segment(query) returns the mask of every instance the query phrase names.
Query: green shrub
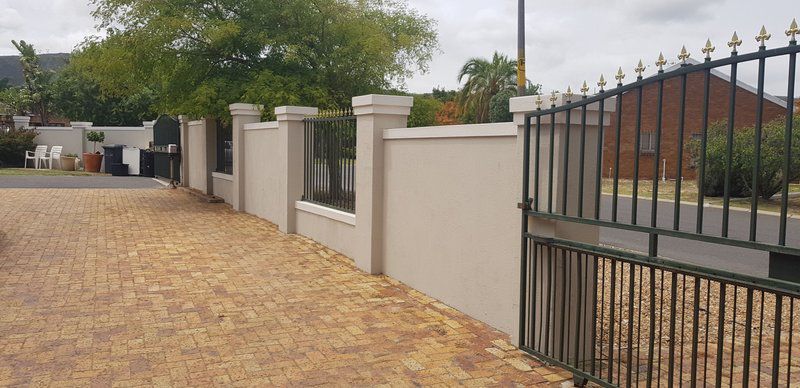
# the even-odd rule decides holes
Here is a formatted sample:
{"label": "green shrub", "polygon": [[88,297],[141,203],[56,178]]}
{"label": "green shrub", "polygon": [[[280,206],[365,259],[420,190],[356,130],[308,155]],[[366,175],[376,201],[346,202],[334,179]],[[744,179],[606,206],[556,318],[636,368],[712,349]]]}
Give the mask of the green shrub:
{"label": "green shrub", "polygon": [[36,148],[35,138],[39,134],[30,129],[23,129],[19,130],[13,129],[7,132],[0,130],[0,167],[20,167],[24,165],[26,151],[32,151]]}
{"label": "green shrub", "polygon": [[[764,199],[768,199],[780,192],[784,181],[783,168],[785,149],[785,118],[779,118],[763,125],[762,130],[761,155],[761,167],[757,194]],[[752,197],[752,186],[755,157],[755,127],[736,128],[734,136],[731,170],[731,197]],[[706,178],[702,185],[706,196],[723,196],[727,163],[726,159],[727,143],[727,122],[722,121],[711,125],[708,131],[706,166]],[[792,149],[792,161],[788,178],[790,182],[800,178],[800,115],[793,118]],[[699,164],[700,140],[692,140],[689,145],[692,156]]]}
{"label": "green shrub", "polygon": [[504,122],[509,122],[513,121],[513,116],[509,108],[509,102],[510,98],[518,96],[515,90],[504,90],[493,96],[490,101],[489,121],[493,123]]}
{"label": "green shrub", "polygon": [[442,107],[444,103],[432,97],[418,96],[414,96],[414,104],[411,110],[408,120],[408,127],[424,127],[436,125],[436,114]]}
{"label": "green shrub", "polygon": [[92,131],[88,132],[86,136],[88,141],[92,142],[93,144],[93,152],[96,152],[96,147],[97,143],[103,143],[105,140],[105,136],[104,132],[103,132]]}

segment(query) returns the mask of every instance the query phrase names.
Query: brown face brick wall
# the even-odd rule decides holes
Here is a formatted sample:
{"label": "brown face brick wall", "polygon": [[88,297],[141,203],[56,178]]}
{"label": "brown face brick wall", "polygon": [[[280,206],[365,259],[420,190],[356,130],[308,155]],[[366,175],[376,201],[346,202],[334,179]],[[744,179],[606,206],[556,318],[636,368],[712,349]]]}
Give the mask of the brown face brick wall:
{"label": "brown face brick wall", "polygon": [[[654,168],[654,154],[639,153],[635,148],[637,96],[637,91],[632,91],[623,95],[620,143],[620,178],[632,180],[634,173],[634,161],[638,154],[640,164],[639,179],[652,179]],[[661,158],[667,161],[667,179],[677,178],[678,141],[680,106],[680,78],[673,78],[664,82],[662,123]],[[692,165],[689,145],[693,134],[700,134],[702,129],[704,73],[693,73],[688,75],[687,84],[684,137],[683,179],[696,179],[696,168]],[[727,120],[729,104],[730,82],[712,75],[710,79],[709,124]],[[757,106],[757,95],[737,86],[734,125],[738,128],[754,126]],[[643,88],[642,121],[642,133],[655,132],[657,120],[658,84],[651,84]],[[611,176],[615,162],[615,149],[617,113],[612,113],[611,124],[605,129],[603,167],[604,178]],[[763,117],[764,123],[785,115],[786,108],[765,99]],[[662,162],[659,161],[659,178],[663,173]]]}

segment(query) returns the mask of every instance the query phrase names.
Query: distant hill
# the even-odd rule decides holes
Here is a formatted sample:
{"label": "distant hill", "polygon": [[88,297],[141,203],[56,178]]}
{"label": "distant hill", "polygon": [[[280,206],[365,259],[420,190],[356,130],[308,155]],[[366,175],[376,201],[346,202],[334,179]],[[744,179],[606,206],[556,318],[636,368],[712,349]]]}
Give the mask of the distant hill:
{"label": "distant hill", "polygon": [[[19,56],[0,56],[0,80],[7,78],[10,86],[21,86],[24,82],[21,66],[19,60]],[[47,70],[58,70],[66,66],[70,54],[66,53],[58,53],[54,54],[39,54],[41,67]]]}

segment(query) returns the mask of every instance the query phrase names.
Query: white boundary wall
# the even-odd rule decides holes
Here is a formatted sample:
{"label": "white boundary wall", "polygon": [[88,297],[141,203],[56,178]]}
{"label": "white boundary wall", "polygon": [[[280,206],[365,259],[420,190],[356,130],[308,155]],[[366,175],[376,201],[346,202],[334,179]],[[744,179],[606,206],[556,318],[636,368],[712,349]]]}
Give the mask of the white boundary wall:
{"label": "white boundary wall", "polygon": [[[145,122],[142,127],[95,127],[90,123],[74,122],[71,127],[37,127],[31,128],[38,133],[36,143],[50,147],[60,145],[64,147],[63,154],[73,154],[80,155],[85,152],[93,152],[93,144],[86,139],[86,134],[91,131],[105,132],[105,144],[122,144],[130,147],[147,148],[152,140],[152,122]],[[97,151],[102,152],[101,144],[97,144]]]}

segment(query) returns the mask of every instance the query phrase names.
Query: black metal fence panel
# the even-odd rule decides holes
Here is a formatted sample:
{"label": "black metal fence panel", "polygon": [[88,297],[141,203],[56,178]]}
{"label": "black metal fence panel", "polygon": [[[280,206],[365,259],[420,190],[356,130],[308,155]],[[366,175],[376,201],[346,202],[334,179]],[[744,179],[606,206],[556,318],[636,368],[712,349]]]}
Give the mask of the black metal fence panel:
{"label": "black metal fence panel", "polygon": [[[710,59],[714,48],[709,41],[703,49],[705,62],[691,61],[685,47],[678,57],[681,62],[666,71],[663,54],[656,63],[658,74],[643,78],[644,66],[640,61],[635,82],[623,86],[624,72],[618,70],[616,88],[605,90],[606,82],[601,76],[598,94],[589,96],[586,82],[574,102],[569,88],[564,105],[557,107],[554,93],[551,107],[541,110],[541,97],[537,98],[538,109],[526,116],[524,133],[520,297],[520,347],[529,353],[574,372],[576,376],[603,386],[734,386],[800,386],[799,324],[794,323],[800,290],[800,274],[788,274],[795,279],[753,276],[678,262],[659,255],[659,237],[664,236],[707,244],[750,249],[790,263],[800,259],[800,242],[789,213],[797,212],[793,183],[800,177],[798,115],[795,111],[797,24],[785,32],[791,39],[789,45],[768,50],[765,43],[770,37],[763,28],[757,37],[759,51],[742,55],[737,51],[742,42],[735,34],[729,43],[730,55],[718,60]],[[538,236],[528,228],[531,218],[559,221],[641,233],[649,239],[648,247],[639,252]],[[782,63],[782,71],[770,74],[774,87],[776,74],[785,95],[782,100],[765,93],[767,61]],[[571,140],[568,129],[560,136],[559,147],[580,147],[576,154],[554,148],[555,137],[565,126],[554,125],[556,117],[564,118],[576,129]],[[738,76],[747,65],[756,70],[756,86],[744,88]],[[599,123],[597,136],[587,137],[587,112]],[[666,179],[665,159],[673,156],[673,178]],[[622,168],[632,168],[630,180],[623,183]],[[577,203],[568,203],[567,192],[577,191]],[[585,151],[596,149],[596,160],[585,158]],[[711,113],[724,116],[720,122],[711,122]],[[616,104],[614,112],[604,112],[605,104]],[[718,197],[719,207],[708,205],[711,197]],[[683,179],[690,168],[697,180]],[[554,199],[555,186],[564,191]],[[577,169],[577,180],[566,175]],[[743,110],[753,119],[741,120]],[[595,185],[585,193],[584,182]],[[686,189],[694,183],[696,192]]]}
{"label": "black metal fence panel", "polygon": [[800,313],[800,285],[771,281],[688,266],[676,266],[641,255],[627,254],[561,240],[539,238],[529,235],[526,241],[529,251],[523,285],[527,295],[521,308],[526,319],[520,340],[521,348],[553,364],[571,369],[577,376],[604,386],[762,386],[795,386],[800,384],[800,323],[795,323],[795,316]]}
{"label": "black metal fence panel", "polygon": [[304,187],[303,200],[351,213],[355,212],[356,193],[355,188],[356,144],[356,118],[351,111],[325,112],[317,116],[304,119]]}

